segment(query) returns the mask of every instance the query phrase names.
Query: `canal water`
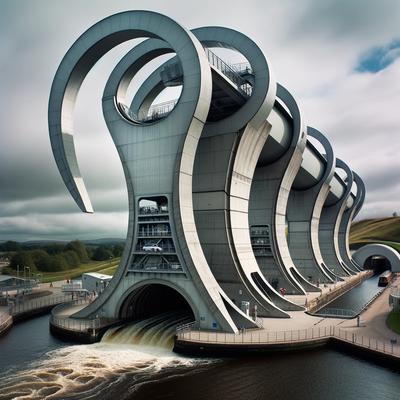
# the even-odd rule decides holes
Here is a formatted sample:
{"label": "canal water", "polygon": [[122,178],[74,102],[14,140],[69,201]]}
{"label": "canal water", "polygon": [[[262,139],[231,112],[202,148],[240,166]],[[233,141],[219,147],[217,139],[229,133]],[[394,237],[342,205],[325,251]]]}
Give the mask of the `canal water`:
{"label": "canal water", "polygon": [[361,312],[365,306],[376,294],[380,292],[383,288],[378,286],[379,274],[376,274],[369,278],[364,281],[357,286],[319,310],[317,314],[324,314],[325,309],[341,309],[352,310],[357,314]]}
{"label": "canal water", "polygon": [[[385,368],[329,350],[320,350],[301,353],[219,360],[211,360],[182,357],[173,353],[169,337],[173,332],[173,319],[163,322],[153,319],[145,324],[133,324],[125,328],[110,330],[101,343],[90,345],[74,345],[60,341],[49,334],[47,315],[14,326],[8,335],[0,339],[0,399],[118,399],[153,400],[160,399],[189,400],[237,400],[272,400],[302,399],[313,400],[381,400],[400,400],[400,374]],[[158,335],[157,339],[150,339],[154,333]]]}

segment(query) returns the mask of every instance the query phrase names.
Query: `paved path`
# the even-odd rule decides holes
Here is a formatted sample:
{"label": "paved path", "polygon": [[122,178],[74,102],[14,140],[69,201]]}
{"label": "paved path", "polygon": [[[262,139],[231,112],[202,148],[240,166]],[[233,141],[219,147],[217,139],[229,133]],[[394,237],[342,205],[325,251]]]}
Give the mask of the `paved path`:
{"label": "paved path", "polygon": [[400,343],[400,335],[389,329],[386,324],[386,320],[391,310],[391,306],[389,304],[389,296],[392,288],[400,285],[400,275],[392,282],[391,286],[386,289],[361,315],[362,327],[357,327],[356,320],[345,321],[342,326],[348,329],[364,336],[378,338],[385,340],[397,339]]}

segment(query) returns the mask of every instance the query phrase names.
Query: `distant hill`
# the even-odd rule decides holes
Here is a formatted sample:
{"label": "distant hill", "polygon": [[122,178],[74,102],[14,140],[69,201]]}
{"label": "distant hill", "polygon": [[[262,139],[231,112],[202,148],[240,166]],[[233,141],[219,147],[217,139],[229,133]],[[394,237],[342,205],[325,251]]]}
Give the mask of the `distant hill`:
{"label": "distant hill", "polygon": [[389,245],[400,252],[400,217],[390,217],[390,218],[362,220],[352,224],[350,234],[350,246],[355,249],[360,247],[361,245],[369,243],[380,243]]}
{"label": "distant hill", "polygon": [[[102,238],[98,239],[94,239],[80,240],[80,241],[87,245],[94,246],[103,245],[107,245],[124,244],[126,239],[118,238]],[[29,247],[42,246],[52,244],[66,244],[72,240],[75,240],[72,238],[69,240],[31,240],[27,241],[19,242],[21,244],[25,247]],[[0,244],[7,242],[4,240],[0,242]]]}

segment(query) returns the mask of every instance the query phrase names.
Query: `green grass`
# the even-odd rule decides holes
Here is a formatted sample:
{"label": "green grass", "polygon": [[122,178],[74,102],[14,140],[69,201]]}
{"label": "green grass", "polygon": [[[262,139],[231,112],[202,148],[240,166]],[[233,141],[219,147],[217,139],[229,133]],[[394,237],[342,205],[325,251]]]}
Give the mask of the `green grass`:
{"label": "green grass", "polygon": [[114,275],[116,270],[117,269],[119,264],[117,262],[117,264],[109,266],[108,266],[105,268],[98,271],[97,272],[110,275]]}
{"label": "green grass", "polygon": [[370,243],[378,243],[385,244],[392,247],[400,253],[400,217],[392,217],[390,218],[363,220],[355,223],[351,226],[350,237],[350,244],[355,247],[359,247],[362,245]]}
{"label": "green grass", "polygon": [[351,228],[350,235],[350,242],[363,242],[367,240],[373,241],[377,241],[377,240],[400,243],[400,217],[392,217],[390,218],[376,219],[364,220],[354,223]]}
{"label": "green grass", "polygon": [[[108,261],[91,261],[87,263],[82,264],[78,267],[70,270],[65,271],[53,272],[40,272],[41,276],[41,282],[46,283],[65,280],[72,279],[80,277],[83,273],[90,272],[96,272],[108,274],[113,275],[120,262],[120,258],[115,258]],[[37,273],[33,275],[37,278]]]}
{"label": "green grass", "polygon": [[393,331],[398,334],[400,334],[400,311],[391,311],[387,319],[387,326]]}

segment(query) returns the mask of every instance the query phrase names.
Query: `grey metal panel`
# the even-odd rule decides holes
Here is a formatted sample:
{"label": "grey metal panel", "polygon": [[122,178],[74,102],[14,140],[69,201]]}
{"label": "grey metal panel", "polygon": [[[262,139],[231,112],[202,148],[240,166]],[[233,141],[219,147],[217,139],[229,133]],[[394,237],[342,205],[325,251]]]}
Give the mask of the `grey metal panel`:
{"label": "grey metal panel", "polygon": [[[143,195],[164,195],[170,199],[172,227],[178,255],[185,265],[186,277],[171,277],[184,293],[189,275],[192,281],[190,297],[196,298],[203,317],[199,322],[206,327],[217,321],[219,328],[228,331],[238,331],[225,305],[230,300],[220,296],[222,292],[209,269],[199,244],[192,209],[192,187],[191,176],[196,148],[207,115],[211,97],[211,71],[202,47],[192,34],[168,18],[152,12],[131,11],[109,17],[90,28],[71,48],[61,63],[54,80],[49,105],[49,128],[56,159],[65,183],[79,206],[85,211],[92,210],[78,170],[71,137],[65,137],[65,131],[72,133],[71,115],[76,96],[82,81],[91,67],[106,51],[122,41],[141,36],[159,37],[166,40],[164,48],[151,51],[151,43],[144,42],[122,59],[109,78],[103,97],[103,109],[105,118],[121,159],[127,181],[130,206],[128,241],[121,264],[113,280],[97,301],[79,313],[80,318],[96,314],[116,317],[118,312],[116,308],[121,295],[121,290],[126,288],[126,274],[132,258],[132,251],[136,242],[134,225],[138,207],[136,199]],[[156,56],[172,49],[178,54],[181,63],[185,81],[180,100],[171,115],[161,122],[146,125],[131,123],[119,111],[117,105],[124,97],[127,86],[125,82],[138,71],[141,66]],[[248,326],[254,325],[233,303],[231,307],[248,322]],[[123,82],[124,74],[129,68],[129,73]]]}
{"label": "grey metal panel", "polygon": [[346,174],[347,184],[346,190],[340,200],[332,205],[326,204],[322,211],[319,228],[319,238],[322,256],[326,265],[336,274],[340,276],[352,275],[354,272],[351,266],[346,265],[340,255],[338,240],[340,223],[344,212],[345,211],[348,198],[350,196],[353,182],[353,174],[349,167],[341,160],[337,159],[336,162],[336,167],[344,170]]}
{"label": "grey metal panel", "polygon": [[322,258],[318,236],[318,230],[322,208],[329,192],[331,183],[334,177],[334,171],[335,157],[331,145],[325,136],[314,128],[308,127],[307,129],[308,135],[318,140],[323,147],[326,155],[326,164],[317,184],[302,190],[297,190],[293,187],[290,191],[286,215],[288,224],[288,244],[290,253],[294,263],[302,274],[315,284],[328,282],[332,282],[333,275],[326,267]]}
{"label": "grey metal panel", "polygon": [[[228,208],[239,210],[233,214],[239,224],[247,224],[247,220],[242,213],[247,213],[247,203],[244,199],[245,191],[238,196],[229,198],[228,194],[229,171],[240,137],[240,133],[219,133],[218,127],[225,126],[226,118],[223,124],[211,123],[217,135],[206,134],[201,138],[197,152],[196,161],[197,165],[201,166],[201,172],[194,175],[193,180],[196,223],[202,245],[209,263],[218,281],[231,297],[237,301],[239,292],[242,300],[248,301],[249,296],[256,299],[260,315],[270,315],[275,312],[267,303],[267,311],[265,302],[267,294],[267,299],[274,299],[277,305],[287,309],[302,309],[287,301],[264,281],[262,275],[259,270],[258,284],[262,286],[262,293],[250,275],[255,271],[248,270],[248,274],[241,272],[242,267],[235,266],[236,258],[228,257],[233,250],[229,232],[234,232],[238,238],[245,241],[245,252],[242,245],[237,258],[241,258],[245,264],[253,262],[252,255],[248,245],[248,231],[242,228],[235,231],[226,227],[227,221],[232,220],[227,213]],[[140,114],[144,104],[150,104],[158,93],[155,88],[161,89],[159,83],[161,67],[149,76],[133,99],[131,107],[134,114]],[[254,98],[248,100],[255,110],[260,99]],[[194,30],[195,34],[203,41],[202,31]],[[258,74],[255,82],[260,85],[262,74]],[[244,121],[243,110],[239,110],[239,114]],[[254,287],[249,293],[248,287]],[[219,225],[215,224],[219,221]],[[255,296],[251,292],[255,292]]]}
{"label": "grey metal panel", "polygon": [[[291,129],[287,134],[291,137],[290,147],[284,155],[273,163],[257,167],[254,177],[250,199],[250,210],[249,215],[250,225],[264,225],[269,227],[271,238],[272,257],[258,257],[259,263],[266,277],[272,284],[273,280],[280,287],[284,287],[287,293],[294,294],[302,294],[306,291],[318,291],[319,289],[309,283],[296,268],[289,251],[285,233],[285,220],[287,209],[289,193],[293,182],[302,162],[302,155],[306,147],[306,134],[299,108],[295,100],[286,89],[278,85],[278,97],[291,113],[290,117],[278,103],[273,118],[278,128],[285,128],[288,124]],[[286,119],[286,123],[276,123],[278,114],[280,119]],[[267,141],[265,147],[269,146]]]}
{"label": "grey metal panel", "polygon": [[[249,60],[255,77],[252,95],[236,113],[220,121],[207,123],[200,141],[195,163],[193,185],[193,195],[198,205],[195,214],[200,240],[211,268],[218,281],[232,299],[237,300],[238,296],[247,296],[251,305],[257,305],[260,315],[279,315],[277,306],[284,309],[300,309],[296,305],[289,303],[271,288],[267,282],[261,282],[266,288],[260,287],[251,274],[255,272],[263,279],[251,249],[247,216],[248,208],[249,187],[256,162],[256,155],[261,149],[268,135],[270,127],[265,120],[272,108],[275,92],[275,85],[271,80],[268,65],[262,53],[252,41],[237,32],[220,28],[193,31],[203,44],[209,45],[235,48]],[[214,196],[216,191],[227,194],[228,203],[226,208],[209,210],[207,195]],[[219,179],[211,179],[209,171],[210,166],[216,167]],[[221,233],[217,236],[211,234],[212,229]]]}
{"label": "grey metal panel", "polygon": [[[291,187],[293,182],[303,189],[314,186],[322,178],[325,164],[330,164],[311,146],[307,147],[299,110],[295,101],[284,88],[278,86],[278,95],[293,116],[292,122],[273,109],[276,87],[266,60],[257,45],[241,33],[220,27],[198,28],[191,33],[167,17],[147,11],[130,11],[109,17],[94,25],[75,42],[62,61],[53,82],[49,104],[49,128],[53,152],[60,172],[68,189],[78,205],[85,213],[93,211],[79,168],[74,149],[72,112],[81,83],[91,68],[103,54],[123,41],[139,37],[156,38],[142,42],[125,56],[110,75],[103,96],[103,113],[121,159],[127,183],[129,202],[129,222],[127,242],[121,264],[112,282],[97,300],[76,316],[83,317],[96,315],[116,317],[120,306],[133,292],[148,284],[160,283],[172,287],[186,298],[202,328],[215,327],[227,331],[237,331],[237,326],[254,327],[254,322],[238,308],[238,302],[245,300],[258,307],[261,316],[289,317],[284,311],[303,309],[278,294],[265,277],[271,269],[271,260],[258,264],[253,252],[250,238],[248,213],[251,187],[256,165],[267,167],[272,179],[266,179],[269,190],[263,194],[272,206],[268,210],[274,230],[272,245],[280,267],[276,269],[299,293],[317,289],[302,276],[303,261],[311,254],[301,244],[302,231],[311,230],[311,247],[314,252],[316,217],[310,221],[291,219],[292,248],[297,251],[296,266],[290,255],[285,235],[285,213]],[[181,96],[172,112],[161,120],[146,123],[130,118],[120,104],[124,104],[127,89],[131,80],[142,66],[156,57],[172,51],[176,52],[174,71],[175,77],[182,75],[183,88]],[[163,274],[159,272],[134,272],[128,268],[142,250],[138,236],[139,198],[164,198],[170,208],[168,219],[171,231],[171,248],[182,269],[178,274]],[[199,40],[206,46],[218,46],[236,49],[249,60],[253,71],[251,96],[232,114],[218,121],[206,123],[212,92],[212,75],[219,86],[225,77],[210,65]],[[348,208],[358,213],[360,202],[353,199],[350,182],[347,189],[339,176],[332,176],[330,197],[326,198],[329,188],[324,193],[326,205],[333,204],[339,207],[338,222]],[[149,105],[163,87],[153,74],[147,87],[136,96],[138,115],[147,113]],[[328,274],[323,264],[318,262],[313,266],[321,275]],[[337,246],[338,221],[334,228],[335,251]],[[231,96],[242,89],[231,84]],[[291,139],[291,127],[296,133]],[[258,210],[255,215],[262,217]]]}
{"label": "grey metal panel", "polygon": [[363,183],[360,177],[353,170],[354,181],[357,187],[357,193],[356,198],[352,205],[344,211],[340,224],[338,236],[338,245],[340,254],[343,260],[347,266],[351,266],[353,270],[360,271],[362,268],[356,264],[351,255],[349,245],[349,237],[351,224],[357,209],[358,204],[363,201],[365,190]]}

